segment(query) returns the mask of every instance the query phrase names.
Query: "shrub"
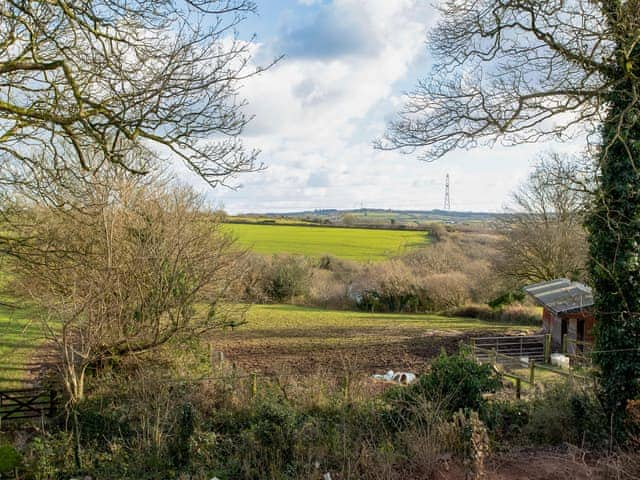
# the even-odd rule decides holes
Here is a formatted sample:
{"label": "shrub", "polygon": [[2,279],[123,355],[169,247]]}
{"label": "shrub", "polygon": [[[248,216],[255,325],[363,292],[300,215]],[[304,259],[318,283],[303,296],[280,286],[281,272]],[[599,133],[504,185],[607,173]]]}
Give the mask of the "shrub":
{"label": "shrub", "polygon": [[483,394],[496,391],[501,387],[500,379],[495,375],[490,365],[486,364],[480,364],[460,353],[449,356],[443,351],[433,362],[429,372],[420,376],[416,383],[406,388],[399,387],[391,390],[387,393],[389,399],[398,407],[397,413],[403,416],[411,414],[410,406],[426,401],[438,403],[440,409],[451,414],[459,410],[471,409],[478,410],[486,404]]}
{"label": "shrub", "polygon": [[239,300],[249,302],[263,303],[269,301],[269,296],[266,290],[266,282],[269,277],[269,273],[271,270],[271,264],[268,257],[261,255],[248,252],[241,260],[239,267],[239,272],[241,272]]}
{"label": "shrub", "polygon": [[603,409],[593,393],[579,390],[567,383],[553,386],[532,400],[529,405],[530,409],[528,422],[523,426],[523,436],[526,441],[544,445],[558,445],[566,442],[574,444],[600,446],[606,445],[608,437],[608,423]]}
{"label": "shrub", "polygon": [[27,446],[25,453],[25,464],[29,474],[28,478],[32,478],[35,480],[48,480],[54,478],[69,478],[75,469],[75,465],[73,460],[72,445],[73,441],[69,433],[65,432],[58,432],[52,435],[44,433],[40,436],[34,438]]}
{"label": "shrub", "polygon": [[294,467],[295,438],[299,424],[297,411],[282,398],[268,396],[259,400],[249,408],[227,412],[226,418],[218,418],[216,422],[216,430],[220,432],[222,439],[216,446],[216,454],[220,468],[233,478],[282,478],[281,473]]}
{"label": "shrub", "polygon": [[484,320],[495,320],[497,316],[497,312],[486,304],[467,304],[466,305],[447,310],[445,313],[449,316],[455,317],[474,318]]}
{"label": "shrub", "polygon": [[183,468],[189,465],[191,454],[190,443],[195,430],[195,413],[193,407],[189,402],[182,405],[177,427],[177,433],[169,447],[169,452],[173,465],[177,468]]}
{"label": "shrub", "polygon": [[271,269],[267,274],[265,285],[265,290],[269,296],[273,301],[280,302],[287,300],[291,300],[297,296],[304,295],[308,292],[310,281],[310,270],[304,258],[292,256],[274,256]]}
{"label": "shrub", "polygon": [[341,280],[337,274],[327,269],[318,268],[313,270],[311,277],[311,281],[309,291],[307,297],[307,303],[324,308],[346,308],[353,305],[353,300],[347,296],[348,286]]}
{"label": "shrub", "polygon": [[12,446],[8,444],[0,445],[0,476],[4,473],[11,473],[22,464],[22,457],[18,451]]}
{"label": "shrub", "polygon": [[361,292],[358,301],[358,307],[364,310],[371,311],[400,312],[405,311],[418,311],[422,305],[419,295],[420,287],[413,272],[402,261],[392,260],[371,265],[366,270],[362,271],[359,277],[355,282],[355,289]]}
{"label": "shrub", "polygon": [[490,321],[501,321],[507,323],[513,323],[535,325],[541,325],[541,315],[539,309],[535,307],[524,306],[519,304],[509,305],[498,309],[494,309],[487,305],[481,304],[468,304],[461,307],[453,308],[446,311],[445,314],[449,316],[473,318]]}
{"label": "shrub", "polygon": [[516,302],[522,302],[525,297],[524,293],[520,291],[511,291],[502,294],[487,303],[492,308],[497,309]]}
{"label": "shrub", "polygon": [[493,439],[498,442],[504,442],[517,439],[521,436],[523,429],[529,420],[529,406],[524,400],[514,401],[497,400],[495,401],[487,402],[483,407],[480,413],[483,421],[487,426],[490,433]]}
{"label": "shrub", "polygon": [[541,325],[541,314],[539,309],[535,307],[529,307],[518,304],[515,304],[504,307],[500,312],[499,320],[510,323],[517,323],[535,325]]}
{"label": "shrub", "polygon": [[425,277],[421,283],[430,306],[432,310],[442,310],[459,306],[470,300],[470,291],[471,283],[468,277],[464,274],[460,272],[451,272],[447,273],[433,274]]}
{"label": "shrub", "polygon": [[447,235],[447,230],[445,226],[441,223],[434,222],[430,224],[428,228],[429,236],[437,242],[439,242],[445,239]]}
{"label": "shrub", "polygon": [[410,267],[415,274],[420,276],[440,273],[457,272],[463,271],[468,264],[469,259],[463,250],[457,245],[450,241],[444,241],[430,245],[426,247],[410,251],[401,257],[403,263]]}

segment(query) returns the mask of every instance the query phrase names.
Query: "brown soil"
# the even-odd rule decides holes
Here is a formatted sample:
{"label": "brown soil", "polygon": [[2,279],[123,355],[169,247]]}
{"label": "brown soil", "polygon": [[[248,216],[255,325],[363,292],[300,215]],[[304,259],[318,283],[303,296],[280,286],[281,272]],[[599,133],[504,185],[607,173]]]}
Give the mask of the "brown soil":
{"label": "brown soil", "polygon": [[[528,449],[521,451],[516,451],[492,456],[487,462],[485,474],[485,480],[596,480],[615,477],[606,476],[603,467],[597,460],[584,457],[579,451],[570,451],[542,449]],[[442,468],[436,476],[437,480],[466,480],[464,470],[460,464],[452,464]]]}
{"label": "brown soil", "polygon": [[[292,373],[307,374],[319,371],[336,372],[347,370],[362,373],[382,373],[390,369],[396,371],[423,371],[430,360],[439,354],[443,348],[449,353],[457,351],[461,342],[467,342],[470,337],[482,335],[482,332],[449,333],[426,333],[419,336],[407,336],[405,332],[398,332],[398,335],[387,335],[384,339],[374,334],[371,339],[361,333],[354,341],[334,342],[323,342],[324,333],[314,331],[314,337],[304,338],[306,332],[288,331],[284,336],[278,330],[274,330],[273,335],[257,338],[241,333],[221,335],[211,340],[216,349],[223,352],[226,360],[242,370],[266,373],[288,372]],[[341,331],[341,339],[350,338],[350,331]],[[329,336],[336,338],[328,332],[324,332]],[[281,341],[284,338],[292,341]]]}

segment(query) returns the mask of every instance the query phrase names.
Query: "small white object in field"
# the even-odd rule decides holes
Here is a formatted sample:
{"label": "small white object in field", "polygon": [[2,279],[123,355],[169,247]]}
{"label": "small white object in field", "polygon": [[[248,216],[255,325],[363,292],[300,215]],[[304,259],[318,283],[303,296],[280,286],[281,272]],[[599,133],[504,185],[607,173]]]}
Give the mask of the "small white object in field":
{"label": "small white object in field", "polygon": [[525,367],[529,365],[529,357],[525,356],[521,357],[519,357],[520,364]]}
{"label": "small white object in field", "polygon": [[393,376],[393,380],[399,382],[397,383],[408,385],[416,381],[416,375],[412,373],[406,372],[398,372]]}
{"label": "small white object in field", "polygon": [[570,368],[570,359],[568,356],[558,353],[553,353],[555,354],[551,354],[551,364],[566,369]]}
{"label": "small white object in field", "polygon": [[417,378],[415,374],[407,372],[394,372],[393,370],[389,370],[383,375],[379,374],[375,374],[371,377],[378,380],[393,381],[402,384],[410,384],[416,381]]}
{"label": "small white object in field", "polygon": [[394,372],[391,370],[388,371],[388,372],[382,375],[380,374],[375,374],[374,373],[373,378],[380,380],[392,381],[393,380]]}
{"label": "small white object in field", "polygon": [[323,475],[323,480],[332,480],[330,473],[329,474],[328,472]]}

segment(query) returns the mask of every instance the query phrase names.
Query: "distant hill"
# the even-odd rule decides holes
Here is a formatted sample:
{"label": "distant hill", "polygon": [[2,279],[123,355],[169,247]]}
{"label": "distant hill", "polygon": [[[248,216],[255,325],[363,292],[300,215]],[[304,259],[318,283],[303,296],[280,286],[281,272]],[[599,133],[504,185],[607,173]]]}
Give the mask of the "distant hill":
{"label": "distant hill", "polygon": [[299,221],[329,224],[376,225],[395,225],[418,226],[429,223],[436,222],[452,223],[485,222],[491,221],[503,215],[499,213],[437,210],[407,210],[373,209],[360,208],[343,210],[333,209],[322,209],[276,213],[244,214],[239,217],[248,217],[280,219],[286,218]]}

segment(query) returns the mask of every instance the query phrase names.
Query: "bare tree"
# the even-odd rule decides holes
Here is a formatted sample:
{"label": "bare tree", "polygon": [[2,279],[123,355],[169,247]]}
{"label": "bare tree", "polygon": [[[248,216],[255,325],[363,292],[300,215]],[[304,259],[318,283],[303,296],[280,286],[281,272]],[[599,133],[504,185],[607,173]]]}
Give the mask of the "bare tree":
{"label": "bare tree", "polygon": [[149,177],[132,177],[128,174],[110,174],[103,184],[86,185],[87,205],[83,210],[44,207],[27,203],[15,221],[7,225],[20,241],[11,246],[14,293],[36,305],[60,354],[61,375],[72,403],[84,398],[86,368],[123,355],[154,349],[177,337],[198,336],[211,329],[238,320],[239,311],[233,310],[225,300],[233,299],[241,273],[237,269],[239,254],[233,247],[233,240],[221,231],[215,215],[205,209],[202,197],[189,189],[161,183]]}
{"label": "bare tree", "polygon": [[588,255],[585,230],[583,224],[587,198],[585,181],[577,178],[576,173],[582,170],[581,162],[552,153],[542,157],[528,178],[512,195],[512,203],[509,207],[509,213],[497,222],[496,227],[504,238],[499,244],[500,255],[496,260],[496,268],[516,286],[564,277],[584,280],[586,275]]}
{"label": "bare tree", "polygon": [[[164,1],[116,0],[6,0],[0,7],[0,185],[24,185],[39,188],[55,185],[63,171],[95,172],[105,165],[117,166],[135,173],[146,173],[146,165],[137,163],[127,153],[134,145],[181,158],[189,168],[213,185],[224,182],[237,173],[257,169],[256,152],[246,152],[238,138],[248,120],[242,112],[244,103],[238,94],[239,82],[261,70],[249,68],[251,43],[237,39],[235,28],[256,6],[250,0],[168,0]],[[91,154],[98,147],[100,155]]]}
{"label": "bare tree", "polygon": [[485,145],[535,142],[547,138],[563,139],[582,132],[588,132],[597,162],[597,188],[586,223],[589,233],[591,279],[595,288],[598,352],[595,357],[605,375],[601,376],[605,405],[620,422],[626,401],[640,394],[640,263],[637,256],[640,239],[640,171],[637,167],[640,151],[640,0],[448,0],[442,2],[440,22],[430,34],[429,41],[436,63],[430,75],[419,82],[397,120],[391,123],[386,137],[376,143],[379,148],[395,148],[407,151],[424,150],[426,158],[438,158],[455,149]]}

